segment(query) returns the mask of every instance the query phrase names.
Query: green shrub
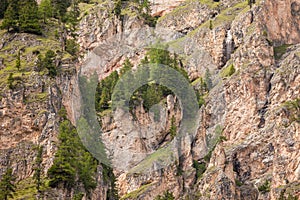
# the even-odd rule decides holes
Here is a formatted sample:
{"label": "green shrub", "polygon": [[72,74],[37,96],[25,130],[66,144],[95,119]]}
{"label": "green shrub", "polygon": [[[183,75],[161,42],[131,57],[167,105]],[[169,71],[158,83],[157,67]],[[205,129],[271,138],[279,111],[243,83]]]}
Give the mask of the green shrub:
{"label": "green shrub", "polygon": [[14,89],[14,80],[15,80],[13,76],[13,73],[10,73],[7,79],[7,82],[9,89]]}
{"label": "green shrub", "polygon": [[275,60],[279,60],[284,54],[289,46],[292,46],[289,44],[286,44],[276,47],[273,48],[274,52],[274,56]]}
{"label": "green shrub", "polygon": [[200,177],[201,179],[202,174],[206,171],[206,164],[204,163],[200,163],[196,160],[193,160],[193,168],[197,169],[196,170],[196,175],[197,181]]}
{"label": "green shrub", "polygon": [[263,185],[262,183],[262,185],[258,187],[258,189],[260,192],[265,193],[270,192],[271,182],[268,180],[267,179],[264,183]]}
{"label": "green shrub", "polygon": [[236,179],[235,182],[236,186],[241,187],[243,184],[240,180]]}
{"label": "green shrub", "polygon": [[300,123],[300,98],[297,98],[297,99],[289,101],[286,101],[283,105],[285,108],[288,116],[291,122],[297,121],[295,122]]}
{"label": "green shrub", "polygon": [[221,75],[223,78],[232,76],[235,72],[235,69],[233,64],[230,65],[221,71]]}
{"label": "green shrub", "polygon": [[158,195],[155,199],[156,200],[175,200],[175,198],[171,192],[168,191],[164,192],[165,193],[161,196],[162,195]]}
{"label": "green shrub", "polygon": [[74,39],[68,39],[66,42],[66,51],[70,54],[74,56],[78,53],[79,49],[79,46]]}
{"label": "green shrub", "polygon": [[174,138],[176,135],[177,134],[177,130],[175,118],[176,117],[172,116],[170,130],[169,131],[172,138]]}
{"label": "green shrub", "polygon": [[13,182],[15,181],[15,178],[12,173],[12,168],[8,168],[3,175],[1,180],[0,183],[0,199],[7,200],[9,198],[13,198],[13,194],[15,191],[15,186]]}

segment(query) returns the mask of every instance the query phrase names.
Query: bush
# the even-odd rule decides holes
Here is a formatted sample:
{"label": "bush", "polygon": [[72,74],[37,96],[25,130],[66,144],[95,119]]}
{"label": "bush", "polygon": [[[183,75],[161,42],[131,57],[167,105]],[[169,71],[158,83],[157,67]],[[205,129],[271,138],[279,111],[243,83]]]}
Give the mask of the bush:
{"label": "bush", "polygon": [[206,164],[204,163],[200,163],[196,160],[193,160],[193,168],[197,169],[196,170],[196,175],[197,181],[200,177],[201,179],[202,174],[206,171]]}
{"label": "bush", "polygon": [[8,77],[7,82],[9,89],[14,89],[14,83],[13,85],[14,82],[13,73],[10,73]]}
{"label": "bush", "polygon": [[237,179],[235,181],[236,186],[240,187],[244,184],[242,182]]}
{"label": "bush", "polygon": [[259,186],[258,189],[260,192],[265,193],[270,192],[271,182],[268,180],[266,180],[263,185]]}
{"label": "bush", "polygon": [[235,69],[233,64],[230,65],[221,71],[221,75],[223,78],[232,76],[235,72]]}
{"label": "bush", "polygon": [[13,198],[13,194],[15,191],[15,186],[13,182],[15,181],[15,178],[12,173],[12,168],[8,168],[3,175],[1,180],[0,183],[0,199],[7,200],[9,198]]}
{"label": "bush", "polygon": [[68,39],[66,42],[66,51],[70,54],[74,56],[78,53],[79,49],[79,47],[75,40],[73,39]]}
{"label": "bush", "polygon": [[159,195],[154,199],[156,200],[175,200],[175,198],[171,192],[167,191],[165,192],[164,192],[163,196]]}

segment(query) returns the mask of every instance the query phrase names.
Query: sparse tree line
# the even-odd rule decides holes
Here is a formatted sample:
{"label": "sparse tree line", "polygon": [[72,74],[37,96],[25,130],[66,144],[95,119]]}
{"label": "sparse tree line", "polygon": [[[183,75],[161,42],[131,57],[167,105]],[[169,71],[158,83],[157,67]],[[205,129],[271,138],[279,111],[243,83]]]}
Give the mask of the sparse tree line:
{"label": "sparse tree line", "polygon": [[42,25],[47,23],[47,19],[52,18],[59,19],[61,22],[66,23],[74,24],[80,14],[78,6],[80,0],[42,0],[39,6],[35,0],[1,0],[0,5],[0,19],[3,18],[3,21],[1,25],[1,29],[6,29],[9,31],[18,32],[22,32],[38,34],[42,34]]}
{"label": "sparse tree line", "polygon": [[[125,7],[130,7],[133,5],[130,3],[134,3],[136,6],[136,12],[138,15],[140,17],[144,19],[146,24],[147,24],[150,26],[154,27],[158,18],[159,17],[155,17],[151,16],[150,0],[115,0],[114,3],[114,8],[113,12],[114,14],[122,19],[125,16],[122,14],[122,10],[125,9],[127,8]],[[133,8],[128,8],[131,9]]]}

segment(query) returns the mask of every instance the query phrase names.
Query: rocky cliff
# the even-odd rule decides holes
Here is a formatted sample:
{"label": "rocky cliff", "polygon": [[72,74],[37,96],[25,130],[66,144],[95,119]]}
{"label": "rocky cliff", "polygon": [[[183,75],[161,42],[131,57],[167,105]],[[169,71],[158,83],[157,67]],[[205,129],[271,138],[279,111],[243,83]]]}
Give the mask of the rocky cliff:
{"label": "rocky cliff", "polygon": [[[226,1],[158,1],[153,3],[152,15],[160,16],[155,27],[149,27],[144,18],[137,14],[134,7],[125,8],[121,17],[111,13],[115,6],[110,2],[99,2],[88,9],[78,25],[78,42],[83,56],[75,63],[65,60],[59,76],[52,79],[43,74],[35,72],[33,68],[25,67],[22,74],[15,74],[14,90],[8,88],[5,78],[11,70],[11,64],[15,59],[8,54],[16,54],[18,42],[26,40],[21,54],[26,66],[36,58],[35,49],[48,42],[27,34],[16,34],[2,33],[0,48],[0,65],[2,73],[0,122],[0,165],[2,174],[8,165],[12,166],[18,182],[31,180],[38,145],[44,145],[43,168],[45,174],[53,163],[54,155],[57,150],[57,137],[60,120],[59,111],[64,105],[69,117],[75,126],[79,114],[81,94],[78,75],[90,76],[96,73],[98,80],[102,80],[114,71],[119,71],[127,57],[133,63],[135,71],[150,45],[158,41],[167,47],[172,54],[178,55],[191,81],[191,85],[196,89],[201,88],[201,81],[210,73],[211,87],[204,97],[204,102],[197,112],[197,126],[194,132],[182,137],[170,135],[171,117],[176,116],[175,124],[179,130],[182,120],[182,109],[177,98],[170,95],[159,104],[161,121],[154,120],[154,110],[147,112],[141,104],[134,109],[135,120],[121,110],[104,113],[98,116],[103,132],[102,137],[116,177],[116,188],[121,199],[154,199],[168,191],[178,199],[300,199],[300,193],[300,76],[300,24],[299,13],[300,3],[296,0],[284,0],[276,2],[269,0],[251,2],[251,6],[244,0]],[[103,168],[99,164],[97,172],[97,187],[93,192],[92,199],[106,199],[109,189],[102,174]],[[45,198],[51,199],[70,198],[69,196],[59,196],[59,189],[48,192]]]}

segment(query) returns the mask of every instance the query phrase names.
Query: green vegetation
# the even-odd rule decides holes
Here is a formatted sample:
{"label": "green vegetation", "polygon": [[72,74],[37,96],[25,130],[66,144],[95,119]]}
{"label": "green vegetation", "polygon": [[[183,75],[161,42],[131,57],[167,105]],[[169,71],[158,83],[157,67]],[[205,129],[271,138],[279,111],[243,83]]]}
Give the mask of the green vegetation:
{"label": "green vegetation", "polygon": [[0,3],[0,18],[1,20],[4,16],[4,14],[8,6],[8,0],[1,0]]}
{"label": "green vegetation", "polygon": [[36,188],[38,192],[42,192],[41,191],[40,189],[43,183],[42,178],[42,158],[43,148],[44,147],[40,146],[38,148],[37,156],[35,161],[34,174],[33,178],[34,178],[36,184]]}
{"label": "green vegetation", "polygon": [[157,200],[175,200],[175,198],[173,194],[171,192],[167,191],[162,195],[163,196],[159,195],[154,199]]}
{"label": "green vegetation", "polygon": [[79,46],[74,39],[70,39],[66,40],[66,50],[69,54],[73,56],[77,55],[77,54],[79,51]]}
{"label": "green vegetation", "polygon": [[42,18],[43,19],[43,23],[46,24],[48,18],[50,18],[52,16],[53,10],[51,3],[51,0],[42,0],[38,9],[39,14]]}
{"label": "green vegetation", "polygon": [[255,0],[247,0],[247,2],[250,7],[251,9],[252,7],[252,6],[255,2]]}
{"label": "green vegetation", "polygon": [[243,184],[240,180],[236,179],[235,178],[235,182],[236,186],[241,187]]}
{"label": "green vegetation", "polygon": [[108,109],[111,109],[111,97],[114,88],[120,77],[121,77],[127,72],[126,76],[121,79],[124,83],[121,87],[120,91],[114,93],[118,96],[123,94],[128,95],[127,99],[130,99],[129,106],[131,111],[142,102],[144,109],[148,112],[152,106],[157,104],[164,99],[167,95],[172,94],[172,91],[165,87],[152,82],[148,84],[141,87],[133,93],[133,95],[128,92],[132,86],[133,78],[138,77],[144,80],[136,80],[139,81],[143,81],[152,77],[159,77],[155,69],[159,69],[159,64],[163,64],[171,67],[182,74],[188,80],[188,76],[185,70],[180,66],[176,55],[171,56],[169,52],[162,47],[157,48],[150,48],[147,53],[145,57],[141,62],[141,65],[151,64],[155,66],[153,66],[153,70],[146,72],[142,71],[142,66],[139,66],[135,73],[131,72],[131,69],[133,66],[127,58],[122,67],[119,74],[116,71],[111,73],[108,77],[102,80],[98,85],[96,92],[95,98],[96,103],[95,107],[98,112],[102,112]]}
{"label": "green vegetation", "polygon": [[41,34],[41,28],[39,23],[38,10],[38,6],[36,1],[34,0],[25,0],[21,1],[17,0],[10,0],[7,8],[4,15],[4,19],[1,26],[2,29],[7,29],[8,31],[25,32],[30,33]]}
{"label": "green vegetation", "polygon": [[14,87],[14,83],[13,85],[14,82],[13,73],[10,73],[7,79],[7,82],[9,89],[13,89]]}
{"label": "green vegetation", "polygon": [[16,184],[16,192],[14,194],[14,198],[12,199],[21,200],[26,199],[31,200],[35,200],[38,193],[36,189],[36,184],[33,178],[29,177],[29,178],[24,179],[20,181]]}
{"label": "green vegetation", "polygon": [[16,63],[16,67],[18,70],[19,72],[20,70],[21,64],[20,51],[19,49],[17,56]]}
{"label": "green vegetation", "polygon": [[45,55],[44,57],[41,55],[38,56],[37,67],[38,67],[38,71],[42,71],[43,69],[47,69],[48,71],[48,75],[51,77],[55,77],[57,75],[57,71],[55,63],[56,56],[57,56],[55,52],[51,50],[48,50]]}
{"label": "green vegetation", "polygon": [[171,162],[173,162],[174,159],[172,150],[170,146],[168,146],[159,149],[147,157],[136,166],[129,171],[129,173],[139,173],[144,171],[151,167],[154,162],[163,162],[160,164]]}
{"label": "green vegetation", "polygon": [[213,29],[213,25],[212,20],[209,20],[209,29],[212,30]]}
{"label": "green vegetation", "polygon": [[[108,77],[104,79],[99,83],[98,83],[95,96],[96,107],[96,111],[101,112],[110,108],[111,107],[110,103],[111,99],[111,96],[113,92],[113,90],[116,84],[119,79],[119,75],[118,75],[117,71],[113,71]],[[123,66],[123,70],[130,66],[128,66],[125,61],[125,63]]]}
{"label": "green vegetation", "polygon": [[12,173],[12,168],[8,168],[3,175],[1,180],[0,183],[0,199],[7,200],[9,198],[13,198],[13,194],[15,191],[15,187],[14,183],[13,183],[15,179]]}
{"label": "green vegetation", "polygon": [[193,168],[197,169],[196,170],[196,179],[199,180],[202,176],[203,174],[206,170],[206,163],[200,163],[196,160],[193,160]]}
{"label": "green vegetation", "polygon": [[197,180],[202,177],[202,175],[207,169],[207,167],[209,163],[213,152],[218,144],[223,141],[226,141],[226,138],[222,135],[223,129],[220,125],[217,125],[215,129],[215,134],[217,138],[214,142],[208,142],[208,143],[213,145],[212,147],[207,154],[206,154],[201,162],[199,162],[196,160],[193,161],[193,166],[196,170],[196,180]]}
{"label": "green vegetation", "polygon": [[284,54],[289,46],[292,46],[289,44],[285,44],[277,47],[272,48],[274,49],[274,54],[275,60],[279,60]]}
{"label": "green vegetation", "polygon": [[171,123],[170,130],[169,131],[172,138],[174,138],[175,137],[177,133],[177,129],[175,117],[173,115],[171,119]]}
{"label": "green vegetation", "polygon": [[114,10],[113,8],[113,13],[121,18],[122,18],[127,15],[128,16],[137,16],[143,18],[145,22],[145,24],[147,24],[152,27],[154,27],[156,24],[157,18],[152,16],[151,15],[150,4],[149,0],[144,0],[140,1],[136,0],[127,1],[121,0],[116,0]]}
{"label": "green vegetation", "polygon": [[224,78],[232,76],[235,72],[235,69],[233,64],[230,64],[230,65],[223,69],[222,69],[221,73],[221,77]]}
{"label": "green vegetation", "polygon": [[132,199],[138,199],[139,195],[143,194],[143,193],[149,189],[149,187],[152,187],[150,186],[154,184],[150,183],[149,184],[143,185],[138,189],[131,192],[125,195],[121,198],[121,200]]}
{"label": "green vegetation", "polygon": [[287,198],[285,194],[286,192],[286,190],[282,190],[280,194],[280,196],[278,200],[298,200],[298,197],[294,196],[290,194],[288,194]]}
{"label": "green vegetation", "polygon": [[172,12],[168,13],[165,15],[159,18],[158,21],[163,21],[163,20],[171,18],[175,16],[181,15],[188,12],[196,7],[198,3],[203,4],[207,6],[211,9],[216,9],[220,4],[220,2],[218,2],[211,0],[190,0],[188,1],[187,1],[182,5],[175,8]]}
{"label": "green vegetation", "polygon": [[270,192],[271,182],[269,180],[265,180],[265,181],[262,185],[258,187],[258,190],[263,193],[265,193]]}
{"label": "green vegetation", "polygon": [[290,101],[285,102],[283,105],[285,109],[286,113],[288,116],[291,122],[292,122],[296,121],[294,122],[300,123],[300,98],[297,98],[297,99]]}
{"label": "green vegetation", "polygon": [[81,142],[77,134],[76,130],[68,120],[64,120],[60,125],[58,138],[60,142],[53,164],[49,170],[48,169],[49,186],[54,188],[61,186],[69,190],[72,188],[78,188],[82,183],[86,193],[90,194],[91,190],[96,187],[96,182],[94,178],[95,173],[97,168],[97,162],[91,155],[84,147]]}

